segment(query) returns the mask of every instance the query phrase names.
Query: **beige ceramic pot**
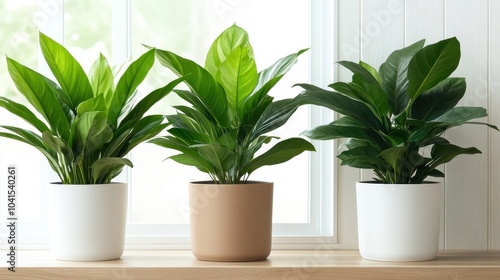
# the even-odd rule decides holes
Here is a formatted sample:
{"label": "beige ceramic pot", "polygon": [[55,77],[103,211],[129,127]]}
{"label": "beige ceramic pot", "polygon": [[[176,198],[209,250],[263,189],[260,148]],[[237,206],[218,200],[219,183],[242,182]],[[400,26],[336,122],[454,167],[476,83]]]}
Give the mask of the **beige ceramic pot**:
{"label": "beige ceramic pot", "polygon": [[231,185],[225,184],[214,184],[210,182],[194,182],[189,184],[190,214],[192,250],[195,257],[200,260],[213,261],[254,261],[265,260],[269,255],[271,251],[272,221],[273,183],[257,182],[250,181],[246,184]]}

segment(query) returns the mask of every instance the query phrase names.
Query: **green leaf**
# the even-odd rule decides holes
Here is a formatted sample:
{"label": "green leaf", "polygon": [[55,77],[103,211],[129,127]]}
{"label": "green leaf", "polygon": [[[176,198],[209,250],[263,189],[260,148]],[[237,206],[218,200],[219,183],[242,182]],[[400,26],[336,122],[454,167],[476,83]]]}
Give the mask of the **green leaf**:
{"label": "green leaf", "polygon": [[353,82],[349,84],[349,87],[354,94],[363,102],[367,105],[377,118],[381,121],[383,117],[385,117],[390,110],[390,107],[385,92],[377,85],[371,84],[366,81],[358,74],[353,74]]}
{"label": "green leaf", "polygon": [[476,148],[472,147],[468,148],[464,148],[448,143],[444,143],[442,144],[435,144],[431,150],[431,154],[432,160],[429,165],[430,168],[435,168],[440,165],[449,162],[457,156],[463,154],[480,154],[481,152]]}
{"label": "green leaf", "polygon": [[133,167],[132,163],[129,159],[125,158],[120,158],[104,157],[106,158],[101,158],[95,161],[90,167],[92,171],[92,176],[94,183],[98,184],[99,183],[104,184],[109,183],[111,179],[113,174],[120,170],[125,166]]}
{"label": "green leaf", "polygon": [[409,146],[401,146],[397,147],[392,147],[385,150],[380,153],[379,156],[384,159],[385,163],[386,162],[396,171],[400,170],[402,166],[398,166],[405,163],[401,162],[405,160],[404,154],[408,151]]}
{"label": "green leaf", "polygon": [[416,53],[411,60],[408,66],[408,87],[407,94],[413,101],[422,93],[432,88],[451,74],[458,66],[460,58],[460,42],[454,37],[453,37],[425,47]]}
{"label": "green leaf", "polygon": [[224,87],[229,105],[236,116],[238,112],[238,109],[242,102],[254,89],[258,82],[257,68],[250,47],[237,46],[220,65],[216,74],[215,77],[220,84]]}
{"label": "green leaf", "polygon": [[105,104],[108,107],[113,96],[114,88],[114,78],[113,73],[110,67],[106,58],[101,54],[100,54],[98,59],[92,64],[89,74],[89,78],[92,89],[94,96],[98,96],[100,95],[104,96]]}
{"label": "green leaf", "polygon": [[231,160],[234,158],[234,154],[231,150],[226,147],[221,145],[218,143],[213,143],[211,144],[197,145],[196,147],[200,156],[210,163],[214,168],[220,172],[226,172],[234,166],[234,162]]}
{"label": "green leaf", "polygon": [[68,120],[51,87],[47,83],[45,77],[7,57],[8,70],[17,88],[26,98],[29,102],[45,119],[53,131],[58,133],[62,138],[67,139],[69,136],[69,125]]}
{"label": "green leaf", "polygon": [[306,90],[306,91],[297,96],[296,100],[303,104],[311,104],[325,107],[344,115],[350,116],[371,125],[372,127],[381,128],[382,124],[369,108],[363,103],[352,99],[337,92],[328,91],[312,85],[302,84],[297,84]]}
{"label": "green leaf", "polygon": [[96,112],[87,112],[76,118],[72,128],[75,132],[75,136],[70,143],[71,146],[75,142],[82,146],[82,148],[90,152],[100,148],[111,140],[113,136],[113,131],[108,124],[105,112],[94,111]]}
{"label": "green leaf", "polygon": [[394,114],[396,115],[402,112],[407,106],[409,98],[406,92],[408,87],[408,78],[407,80],[408,65],[413,56],[424,46],[425,40],[421,40],[405,48],[394,51],[380,67],[379,72],[381,77],[383,89],[387,94],[388,100]]}
{"label": "green leaf", "polygon": [[455,125],[460,125],[465,123],[470,120],[478,118],[486,117],[487,115],[486,109],[481,107],[464,107],[458,106],[460,107],[455,107],[448,110],[443,114],[437,118],[433,119],[432,122],[445,123]]}
{"label": "green leaf", "polygon": [[364,144],[363,146],[358,146],[353,148],[349,148],[349,150],[344,151],[337,156],[341,161],[341,165],[347,165],[355,168],[368,169],[372,169],[378,166],[383,165],[383,161],[378,158],[379,150],[369,145]]}
{"label": "green leaf", "polygon": [[28,108],[21,104],[13,101],[7,98],[0,96],[0,106],[6,109],[12,113],[23,119],[34,127],[41,132],[47,131],[50,129],[46,125],[31,112]]}
{"label": "green leaf", "polygon": [[75,58],[61,45],[40,32],[39,35],[40,45],[42,53],[47,63],[55,77],[59,83],[64,93],[71,102],[71,108],[75,109],[81,102],[93,97],[91,86],[84,70]]}
{"label": "green leaf", "polygon": [[372,67],[372,66],[362,61],[359,61],[359,65],[363,67],[365,69],[374,77],[379,85],[382,85],[382,81],[380,76],[376,69]]}
{"label": "green leaf", "polygon": [[83,102],[78,105],[77,110],[77,116],[81,116],[85,113],[89,112],[93,112],[97,111],[106,112],[108,111],[105,102],[103,95],[99,95],[99,96],[87,100]]}
{"label": "green leaf", "polygon": [[374,77],[370,71],[364,68],[361,64],[361,62],[359,63],[360,64],[349,61],[340,61],[337,63],[348,69],[355,74],[357,74],[363,77],[363,79],[369,83],[376,85],[380,85],[376,77]]}
{"label": "green leaf", "polygon": [[125,117],[120,123],[120,125],[129,121],[137,121],[144,116],[145,113],[154,105],[161,100],[171,92],[178,84],[184,80],[184,76],[171,82],[165,86],[157,89],[150,93],[140,101],[137,104]]}
{"label": "green leaf", "polygon": [[165,148],[177,150],[183,154],[170,157],[170,159],[174,160],[180,163],[192,166],[196,166],[201,170],[207,170],[203,172],[212,172],[213,166],[203,157],[199,155],[196,149],[188,146],[182,141],[171,136],[167,136],[165,137],[152,139],[149,142]]}
{"label": "green leaf", "polygon": [[422,93],[413,103],[411,109],[411,117],[422,120],[431,120],[440,116],[455,107],[459,100],[464,96],[466,89],[465,78],[449,78],[444,80],[434,87],[427,91]]}
{"label": "green leaf", "polygon": [[122,112],[125,105],[141,83],[145,78],[154,63],[154,54],[155,50],[154,49],[145,53],[131,64],[122,75],[117,83],[115,91],[110,103],[108,115],[108,121],[112,127],[117,127],[117,120]]}
{"label": "green leaf", "polygon": [[284,125],[296,110],[299,104],[295,99],[284,99],[272,103],[268,106],[266,108],[257,122],[253,128],[251,135],[250,141],[252,141],[258,137],[266,133],[274,130]]}
{"label": "green leaf", "polygon": [[[191,60],[185,59],[171,52],[157,49],[156,52],[156,56],[161,64],[169,69],[179,77],[186,76],[185,82],[196,96],[197,100],[191,104],[198,107],[202,105],[205,110],[222,126],[226,126],[229,124],[228,111],[227,112],[228,104],[225,92],[223,88],[214,78],[209,72]],[[187,101],[192,101],[195,99],[191,97]]]}
{"label": "green leaf", "polygon": [[282,141],[278,143],[266,152],[251,161],[248,165],[244,170],[249,174],[253,173],[257,169],[263,166],[279,164],[287,161],[300,154],[305,151],[316,151],[313,145],[307,141],[301,138],[291,138]]}
{"label": "green leaf", "polygon": [[207,54],[205,64],[205,68],[212,76],[216,77],[217,73],[218,73],[221,66],[235,49],[239,47],[244,47],[248,49],[248,55],[253,58],[253,51],[248,39],[248,35],[246,31],[235,24],[228,28],[224,31],[215,39],[210,48]]}

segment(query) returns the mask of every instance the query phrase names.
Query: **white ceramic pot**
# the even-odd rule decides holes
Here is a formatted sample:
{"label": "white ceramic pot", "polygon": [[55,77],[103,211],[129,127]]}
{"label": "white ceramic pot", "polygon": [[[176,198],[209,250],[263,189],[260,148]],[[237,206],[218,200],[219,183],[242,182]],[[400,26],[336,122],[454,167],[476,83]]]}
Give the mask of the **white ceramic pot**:
{"label": "white ceramic pot", "polygon": [[124,246],[127,205],[127,183],[116,183],[96,185],[65,185],[53,183],[49,187],[49,223],[51,251],[56,259],[74,261],[94,261],[118,259],[123,254]]}
{"label": "white ceramic pot", "polygon": [[192,251],[197,259],[209,261],[254,261],[265,260],[271,252],[272,228],[273,183],[251,182],[236,185],[224,184],[214,184],[210,182],[194,182],[189,185],[189,190]]}
{"label": "white ceramic pot", "polygon": [[442,196],[442,183],[406,184],[384,184],[369,182],[359,182],[356,184],[357,198],[358,232],[360,254],[365,259],[381,261],[419,261],[430,260],[436,257],[439,245],[439,236]]}

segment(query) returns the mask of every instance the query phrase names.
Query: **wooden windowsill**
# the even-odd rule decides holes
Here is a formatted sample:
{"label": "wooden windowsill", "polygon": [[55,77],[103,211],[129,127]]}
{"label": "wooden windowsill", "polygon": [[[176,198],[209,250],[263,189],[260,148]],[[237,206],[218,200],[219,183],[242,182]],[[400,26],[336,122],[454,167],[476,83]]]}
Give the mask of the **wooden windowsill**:
{"label": "wooden windowsill", "polygon": [[441,252],[436,260],[424,262],[380,262],[368,261],[361,258],[358,251],[350,251],[274,250],[267,261],[245,263],[205,262],[196,260],[189,251],[151,250],[146,251],[132,250],[127,250],[120,260],[97,262],[70,262],[53,260],[48,251],[18,251],[19,260],[15,273],[8,271],[4,263],[0,271],[0,279],[181,279],[223,280],[228,279],[288,279],[292,280],[317,279],[347,279],[351,280],[360,279],[382,279],[386,280],[395,279],[500,279],[500,251],[486,252]]}

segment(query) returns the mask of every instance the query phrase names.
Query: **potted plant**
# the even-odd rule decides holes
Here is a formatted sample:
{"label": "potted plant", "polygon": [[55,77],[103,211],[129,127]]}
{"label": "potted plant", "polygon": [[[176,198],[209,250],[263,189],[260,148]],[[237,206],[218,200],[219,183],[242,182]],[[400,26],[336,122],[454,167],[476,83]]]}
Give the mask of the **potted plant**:
{"label": "potted plant", "polygon": [[462,154],[475,154],[481,152],[474,147],[463,148],[450,143],[443,135],[446,130],[466,123],[487,125],[497,130],[496,126],[470,121],[487,116],[486,109],[479,107],[456,106],[467,90],[464,78],[449,77],[459,64],[460,54],[460,43],[455,37],[424,47],[424,39],[404,48],[393,52],[378,70],[364,62],[342,61],[338,63],[354,73],[351,82],[337,82],[329,85],[334,91],[325,90],[308,84],[299,85],[305,90],[297,99],[303,104],[312,104],[327,107],[343,115],[332,123],[316,127],[304,133],[309,138],[323,140],[345,138],[344,149],[338,156],[342,165],[373,170],[375,177],[373,182],[358,182],[356,187],[357,195],[358,232],[360,253],[365,259],[388,261],[416,261],[436,258],[438,247],[442,187],[440,183],[425,181],[428,176],[439,177],[445,176],[437,167]]}
{"label": "potted plant", "polygon": [[275,101],[267,92],[289,71],[303,50],[282,58],[268,68],[258,72],[247,32],[234,24],[220,34],[213,43],[207,55],[204,67],[168,51],[156,49],[156,55],[161,64],[173,71],[177,76],[185,76],[184,82],[190,90],[175,90],[178,96],[191,106],[174,106],[178,113],[166,117],[170,126],[168,136],[154,139],[150,142],[181,152],[169,158],[179,163],[192,166],[210,176],[210,181],[191,183],[189,187],[192,250],[197,259],[215,261],[251,261],[267,259],[271,249],[272,205],[273,184],[247,180],[253,171],[263,166],[282,163],[305,151],[314,151],[313,145],[301,138],[292,138],[281,141],[265,152],[256,156],[261,147],[276,138],[265,134],[283,125],[295,111],[300,104],[294,99],[286,99]]}
{"label": "potted plant", "polygon": [[58,83],[7,57],[8,70],[18,90],[39,114],[35,114],[28,107],[4,97],[0,97],[0,106],[26,121],[33,127],[34,131],[18,127],[3,125],[0,135],[31,145],[43,154],[52,168],[60,178],[61,182],[49,184],[49,210],[51,249],[57,259],[83,261],[117,259],[123,254],[127,203],[127,183],[110,183],[126,166],[132,167],[132,162],[124,156],[138,144],[154,137],[167,126],[162,115],[144,115],[149,108],[170,92],[183,78],[178,79],[152,92],[134,105],[133,97],[136,89],[146,76],[155,61],[154,50],[148,51],[126,68],[115,86],[113,73],[105,57],[101,55],[93,65],[88,76],[72,55],[61,45],[41,33],[39,37],[42,54]]}

